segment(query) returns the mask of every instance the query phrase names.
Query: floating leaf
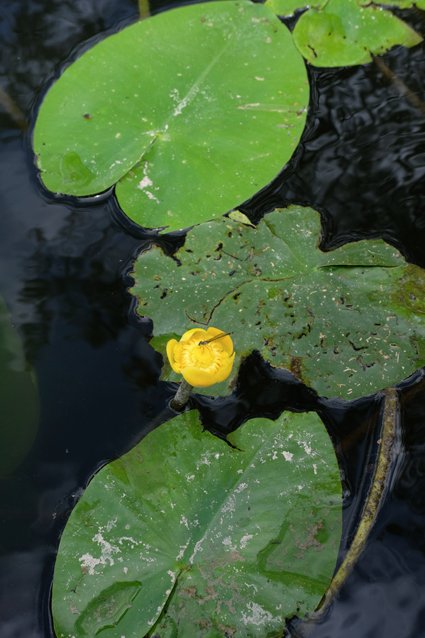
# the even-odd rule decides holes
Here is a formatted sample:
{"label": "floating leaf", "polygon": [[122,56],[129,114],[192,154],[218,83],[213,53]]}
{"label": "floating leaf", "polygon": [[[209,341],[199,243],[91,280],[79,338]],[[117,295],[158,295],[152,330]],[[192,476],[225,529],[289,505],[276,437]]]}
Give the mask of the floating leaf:
{"label": "floating leaf", "polygon": [[8,311],[2,299],[0,298],[0,450],[0,476],[10,473],[20,464],[28,452],[34,440],[39,414],[38,396],[33,377],[25,361],[22,345],[18,335],[12,325]]}
{"label": "floating leaf", "polygon": [[355,398],[395,384],[425,364],[425,274],[421,268],[407,264],[396,250],[384,242],[367,240],[348,244],[330,252],[322,252],[318,247],[320,232],[320,215],[312,209],[294,206],[267,215],[255,229],[225,219],[203,224],[188,233],[185,245],[176,253],[177,261],[164,256],[160,248],[155,247],[140,255],[134,270],[135,284],[132,291],[139,300],[138,312],[153,319],[155,336],[159,343],[194,326],[219,325],[224,332],[231,332],[237,358],[257,350],[274,365],[287,368],[322,395]]}
{"label": "floating leaf", "polygon": [[168,231],[186,227],[224,213],[249,197],[272,180],[290,158],[299,141],[305,123],[309,89],[304,62],[293,43],[290,32],[268,8],[245,0],[196,4],[171,10],[135,24],[105,39],[86,52],[63,73],[47,94],[41,106],[34,132],[34,146],[42,180],[50,191],[78,196],[94,195],[116,184],[116,196],[125,213],[143,227],[167,227]]}
{"label": "floating leaf", "polygon": [[390,12],[375,6],[360,7],[356,0],[329,0],[322,10],[311,9],[302,15],[296,24],[293,34],[294,40],[302,55],[313,65],[323,67],[347,66],[367,63],[371,61],[373,55],[381,54],[396,45],[413,46],[421,42],[422,38],[404,22]]}
{"label": "floating leaf", "polygon": [[247,422],[229,437],[234,448],[203,430],[195,411],[182,414],[153,431],[126,455],[103,468],[92,480],[71,516],[62,537],[55,569],[53,589],[53,612],[56,636],[89,636],[141,638],[153,627],[151,635],[185,638],[229,635],[261,637],[281,634],[286,616],[314,611],[330,582],[335,566],[341,534],[341,485],[334,450],[324,426],[316,414],[283,414],[278,420],[256,419]]}

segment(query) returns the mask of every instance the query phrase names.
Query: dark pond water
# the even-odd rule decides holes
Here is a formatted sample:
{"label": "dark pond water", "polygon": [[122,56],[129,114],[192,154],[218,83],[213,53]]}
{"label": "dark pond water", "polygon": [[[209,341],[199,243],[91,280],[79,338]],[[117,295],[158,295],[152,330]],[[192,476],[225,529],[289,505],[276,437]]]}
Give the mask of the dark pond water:
{"label": "dark pond water", "polygon": [[[28,137],[0,105],[0,204],[0,294],[5,299],[24,343],[26,355],[37,373],[41,403],[41,418],[35,443],[22,465],[0,483],[0,638],[43,638],[52,636],[49,613],[50,586],[59,535],[76,500],[93,472],[107,460],[120,455],[167,414],[163,412],[174,387],[159,381],[161,359],[148,344],[153,325],[134,316],[126,273],[134,256],[150,242],[121,220],[112,200],[91,205],[62,202],[43,195],[34,173]],[[308,127],[296,158],[275,183],[243,207],[255,220],[275,206],[291,202],[310,204],[322,212],[327,247],[354,239],[379,235],[399,247],[409,260],[425,267],[425,143],[424,110],[408,100],[375,63],[362,68],[311,72],[313,98]],[[425,380],[422,371],[400,386],[402,450],[391,490],[364,552],[326,618],[312,631],[311,638],[420,638],[425,635]],[[10,94],[29,122],[46,85],[78,44],[136,16],[136,3],[127,0],[13,0],[2,3],[0,14],[0,86]],[[255,356],[243,369],[238,387],[232,398],[199,403],[207,426],[222,434],[252,415],[275,416],[283,409],[319,409],[340,451],[346,475],[345,545],[349,542],[373,462],[380,404],[377,396],[350,403],[318,400],[308,389],[283,372],[273,372]],[[384,57],[385,63],[424,102],[425,48],[420,46],[411,51],[397,49]],[[408,14],[418,30],[425,34],[425,14],[413,11]],[[171,251],[181,239],[163,239],[164,246]],[[297,626],[293,635],[305,635],[306,627]],[[152,2],[155,12],[165,7],[166,3]]]}

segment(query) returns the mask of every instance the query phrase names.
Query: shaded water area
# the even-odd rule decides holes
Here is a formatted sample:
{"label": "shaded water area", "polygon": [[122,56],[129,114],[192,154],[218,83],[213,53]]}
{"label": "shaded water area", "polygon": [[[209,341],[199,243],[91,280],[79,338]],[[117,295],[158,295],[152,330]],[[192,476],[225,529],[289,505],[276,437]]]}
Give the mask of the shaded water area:
{"label": "shaded water area", "polygon": [[[149,345],[152,322],[135,317],[133,300],[126,289],[131,282],[128,273],[135,255],[153,241],[122,218],[112,198],[91,203],[58,200],[43,192],[35,175],[28,134],[0,105],[0,204],[0,295],[5,299],[37,376],[42,411],[35,441],[24,462],[0,483],[0,638],[41,638],[53,636],[49,612],[50,587],[60,534],[73,506],[96,468],[121,454],[168,415],[166,407],[175,386],[159,381],[162,359]],[[398,247],[409,260],[425,267],[425,139],[424,114],[375,63],[360,68],[311,71],[312,99],[307,128],[295,157],[276,181],[242,208],[254,220],[275,207],[294,202],[313,206],[323,214],[325,247],[365,237],[382,237]],[[311,638],[420,638],[425,635],[425,480],[425,377],[421,371],[400,385],[402,450],[393,478],[392,488],[365,550],[327,616],[312,630]],[[375,456],[380,398],[370,397],[349,403],[320,399],[286,372],[273,370],[254,355],[242,368],[238,386],[230,399],[197,399],[205,425],[221,436],[251,416],[275,417],[285,408],[297,410],[319,409],[339,451],[345,477],[344,546],[350,542]],[[16,0],[2,5],[0,20],[0,84],[29,122],[48,83],[60,69],[62,63],[85,40],[137,18],[137,5],[129,0]],[[424,100],[425,48],[422,44],[412,50],[397,48],[382,59],[412,93]],[[413,10],[406,15],[417,30],[425,35],[425,14]],[[167,251],[173,251],[184,239],[180,235],[159,240]],[[152,1],[154,11],[173,5]],[[305,628],[296,625],[293,635],[304,635]]]}

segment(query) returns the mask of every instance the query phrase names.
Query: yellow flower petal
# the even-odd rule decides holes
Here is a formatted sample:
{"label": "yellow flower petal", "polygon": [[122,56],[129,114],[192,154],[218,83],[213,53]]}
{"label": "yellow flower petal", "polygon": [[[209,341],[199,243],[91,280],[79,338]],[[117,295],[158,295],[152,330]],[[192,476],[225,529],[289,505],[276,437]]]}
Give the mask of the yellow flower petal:
{"label": "yellow flower petal", "polygon": [[230,374],[232,369],[235,356],[234,352],[233,355],[225,360],[222,366],[218,371],[216,375],[216,378],[215,383],[218,383],[223,381],[228,378]]}
{"label": "yellow flower petal", "polygon": [[[219,341],[224,350],[230,355],[233,354],[234,348],[232,340],[230,336],[226,335],[227,336],[220,337],[220,339],[216,339],[217,343]],[[225,331],[221,330],[214,327],[209,327],[206,332],[205,340],[211,339],[220,335],[225,335]]]}
{"label": "yellow flower petal", "polygon": [[214,327],[211,326],[207,328],[206,333],[206,339],[209,339],[225,333],[225,331],[223,331]]}
{"label": "yellow flower petal", "polygon": [[180,340],[180,342],[186,342],[190,341],[195,338],[200,340],[199,341],[207,339],[206,338],[207,331],[203,329],[196,328],[188,331],[184,333]]}
{"label": "yellow flower petal", "polygon": [[207,387],[212,385],[217,382],[212,372],[209,372],[200,368],[190,367],[186,367],[182,372],[183,378],[191,385],[195,387]]}
{"label": "yellow flower petal", "polygon": [[172,368],[176,373],[180,373],[180,367],[177,362],[176,364],[175,357],[175,348],[179,345],[177,341],[178,340],[172,339],[167,342],[166,347],[166,351],[168,359]]}

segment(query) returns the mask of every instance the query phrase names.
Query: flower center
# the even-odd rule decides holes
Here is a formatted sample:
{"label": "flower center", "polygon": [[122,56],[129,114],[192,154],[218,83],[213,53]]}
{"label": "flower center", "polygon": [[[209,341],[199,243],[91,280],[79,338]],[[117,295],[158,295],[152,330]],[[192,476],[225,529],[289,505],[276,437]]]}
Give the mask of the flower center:
{"label": "flower center", "polygon": [[223,362],[224,353],[221,347],[218,343],[206,343],[200,345],[199,338],[192,340],[184,345],[182,353],[182,367],[195,367],[206,370],[216,370],[220,368]]}
{"label": "flower center", "polygon": [[211,348],[207,345],[195,345],[192,349],[192,361],[196,364],[205,367],[209,366],[213,361],[214,357],[214,353],[213,353]]}

